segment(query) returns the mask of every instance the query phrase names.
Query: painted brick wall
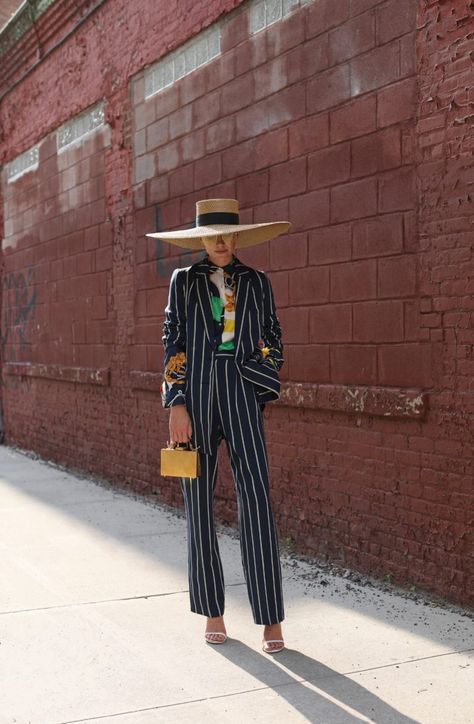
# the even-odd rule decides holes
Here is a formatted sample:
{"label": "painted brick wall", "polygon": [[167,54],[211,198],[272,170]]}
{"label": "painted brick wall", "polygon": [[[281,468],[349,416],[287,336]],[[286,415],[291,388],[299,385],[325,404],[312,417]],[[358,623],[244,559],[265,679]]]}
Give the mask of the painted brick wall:
{"label": "painted brick wall", "polygon": [[101,334],[108,326],[107,285],[110,289],[110,273],[112,261],[112,240],[109,225],[105,219],[104,155],[110,128],[102,127],[93,138],[87,138],[79,145],[58,154],[53,134],[43,140],[40,148],[39,167],[16,181],[4,184],[5,237],[4,250],[9,272],[3,278],[5,293],[3,325],[4,329],[5,359],[9,361],[51,365],[106,366],[110,363],[110,334]]}
{"label": "painted brick wall", "polygon": [[[251,3],[226,2],[158,4],[142,0],[134,4],[106,2],[78,4],[83,23],[67,38],[75,19],[56,27],[64,42],[22,80],[22,69],[12,65],[2,85],[17,84],[2,100],[0,110],[6,132],[0,148],[2,164],[41,140],[39,169],[3,186],[4,238],[2,258],[2,399],[6,440],[181,506],[177,483],[159,476],[159,450],[167,438],[167,414],[160,408],[161,331],[170,275],[175,266],[191,264],[198,256],[143,236],[158,225],[168,228],[192,223],[199,198],[223,196],[239,197],[243,221],[292,220],[291,235],[238,253],[242,261],[270,272],[285,341],[282,401],[268,406],[265,415],[275,511],[280,535],[302,551],[472,604],[472,428],[472,200],[472,90],[467,79],[472,69],[472,9],[468,2],[419,4],[412,0],[348,0],[307,2],[256,34],[251,34]],[[221,55],[147,99],[144,80],[150,65],[217,20],[222,22]],[[55,128],[103,97],[106,125],[73,152],[59,155],[54,150]],[[236,510],[228,462],[222,449],[217,512],[221,519],[236,522]],[[40,31],[46,34],[59,2],[42,16]],[[111,36],[108,27],[124,30]]]}

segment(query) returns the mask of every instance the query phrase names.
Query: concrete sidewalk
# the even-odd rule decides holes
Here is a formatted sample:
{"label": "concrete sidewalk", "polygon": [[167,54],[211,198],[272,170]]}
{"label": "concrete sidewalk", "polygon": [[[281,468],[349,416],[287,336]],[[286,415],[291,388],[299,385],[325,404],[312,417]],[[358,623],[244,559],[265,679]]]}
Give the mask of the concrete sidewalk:
{"label": "concrete sidewalk", "polygon": [[287,648],[273,658],[260,650],[262,628],[254,625],[242,573],[238,538],[223,531],[218,534],[226,579],[228,643],[220,647],[203,643],[204,618],[188,611],[185,520],[183,516],[98,481],[72,473],[14,449],[0,446],[0,724],[62,724],[94,721],[103,724],[151,724],[157,722],[318,722],[329,724],[356,722],[450,724],[474,722],[474,617],[453,606],[438,604],[423,596],[394,591],[355,574],[335,575],[330,566],[311,565],[290,555],[282,557],[286,614],[283,627]]}

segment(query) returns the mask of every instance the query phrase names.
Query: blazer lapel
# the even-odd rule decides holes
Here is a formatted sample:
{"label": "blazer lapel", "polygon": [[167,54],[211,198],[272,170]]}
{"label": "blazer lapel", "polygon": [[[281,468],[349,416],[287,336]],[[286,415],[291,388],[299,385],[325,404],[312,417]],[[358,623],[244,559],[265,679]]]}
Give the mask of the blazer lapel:
{"label": "blazer lapel", "polygon": [[250,275],[247,273],[242,273],[239,275],[235,305],[235,329],[234,333],[235,355],[238,360],[240,348],[243,348],[242,344],[243,322],[248,301],[250,289]]}
{"label": "blazer lapel", "polygon": [[202,272],[197,272],[196,277],[196,286],[198,299],[200,308],[204,321],[206,333],[208,340],[212,345],[214,334],[214,325],[212,307],[210,286],[207,271]]}

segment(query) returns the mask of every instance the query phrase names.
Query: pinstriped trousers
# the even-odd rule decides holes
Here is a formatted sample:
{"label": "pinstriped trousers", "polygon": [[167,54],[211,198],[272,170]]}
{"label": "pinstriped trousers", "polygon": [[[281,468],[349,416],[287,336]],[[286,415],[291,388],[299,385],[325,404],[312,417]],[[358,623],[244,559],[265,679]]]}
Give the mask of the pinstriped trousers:
{"label": "pinstriped trousers", "polygon": [[237,495],[241,556],[248,595],[255,623],[268,625],[280,622],[284,619],[281,568],[278,543],[269,493],[268,461],[263,426],[263,415],[257,400],[253,383],[241,377],[232,352],[216,352],[211,378],[212,398],[212,438],[215,443],[213,454],[200,454],[201,472],[199,479],[181,478],[187,521],[188,571],[191,611],[210,617],[223,616],[225,606],[224,577],[214,523],[213,502],[217,476],[217,449],[221,440],[225,438]]}

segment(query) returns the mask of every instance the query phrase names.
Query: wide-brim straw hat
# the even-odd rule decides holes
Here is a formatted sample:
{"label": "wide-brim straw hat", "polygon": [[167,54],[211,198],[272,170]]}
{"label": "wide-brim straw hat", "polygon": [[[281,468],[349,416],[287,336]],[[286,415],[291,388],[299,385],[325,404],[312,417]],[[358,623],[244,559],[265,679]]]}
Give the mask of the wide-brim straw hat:
{"label": "wide-brim straw hat", "polygon": [[173,231],[162,231],[145,234],[147,236],[161,239],[185,248],[202,249],[203,247],[200,237],[204,236],[209,237],[238,232],[235,247],[244,247],[258,244],[276,237],[287,232],[291,226],[290,221],[281,221],[251,224],[239,224],[239,202],[235,199],[207,199],[196,202],[196,216],[195,227]]}

